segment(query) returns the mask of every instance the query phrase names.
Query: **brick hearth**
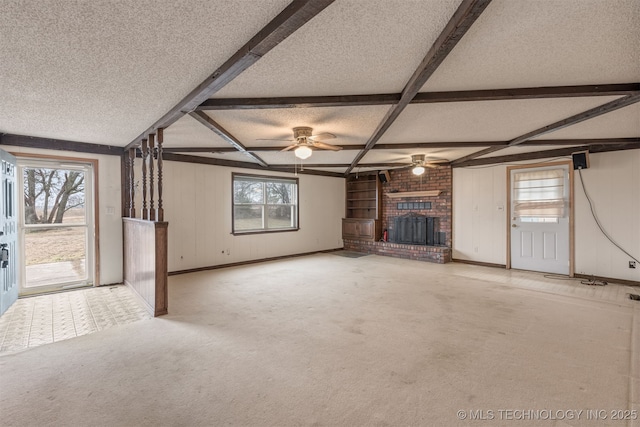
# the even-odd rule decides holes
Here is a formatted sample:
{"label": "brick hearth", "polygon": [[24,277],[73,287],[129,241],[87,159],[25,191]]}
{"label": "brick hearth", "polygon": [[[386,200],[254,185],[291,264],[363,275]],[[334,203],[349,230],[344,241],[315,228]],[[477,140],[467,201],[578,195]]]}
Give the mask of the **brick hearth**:
{"label": "brick hearth", "polygon": [[449,247],[439,246],[409,245],[386,242],[366,241],[344,239],[344,249],[351,251],[401,258],[432,262],[437,263],[446,263],[451,261],[451,250]]}

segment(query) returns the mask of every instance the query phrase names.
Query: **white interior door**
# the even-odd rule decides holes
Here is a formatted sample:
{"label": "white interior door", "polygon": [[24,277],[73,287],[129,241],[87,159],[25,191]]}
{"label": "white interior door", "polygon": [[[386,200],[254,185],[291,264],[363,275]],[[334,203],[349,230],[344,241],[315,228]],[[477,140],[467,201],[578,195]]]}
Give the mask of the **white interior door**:
{"label": "white interior door", "polygon": [[515,168],[510,170],[510,244],[511,268],[568,275],[570,271],[570,189],[568,165],[554,165],[554,166],[534,168]]}
{"label": "white interior door", "polygon": [[18,299],[17,262],[17,202],[16,179],[17,170],[15,157],[0,149],[0,161],[1,192],[2,196],[0,222],[0,316]]}

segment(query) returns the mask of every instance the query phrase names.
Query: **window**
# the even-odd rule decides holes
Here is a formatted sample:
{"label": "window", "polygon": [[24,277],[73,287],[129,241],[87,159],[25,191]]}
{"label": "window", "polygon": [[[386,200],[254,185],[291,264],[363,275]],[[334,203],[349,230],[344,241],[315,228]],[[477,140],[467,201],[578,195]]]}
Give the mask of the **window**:
{"label": "window", "polygon": [[565,182],[564,176],[566,172],[562,169],[548,169],[536,171],[515,173],[514,178],[514,215],[521,218],[524,222],[557,222],[557,219],[565,216],[566,195]]}
{"label": "window", "polygon": [[285,178],[238,174],[233,173],[232,177],[233,185],[233,234],[285,231],[298,230],[298,180]]}

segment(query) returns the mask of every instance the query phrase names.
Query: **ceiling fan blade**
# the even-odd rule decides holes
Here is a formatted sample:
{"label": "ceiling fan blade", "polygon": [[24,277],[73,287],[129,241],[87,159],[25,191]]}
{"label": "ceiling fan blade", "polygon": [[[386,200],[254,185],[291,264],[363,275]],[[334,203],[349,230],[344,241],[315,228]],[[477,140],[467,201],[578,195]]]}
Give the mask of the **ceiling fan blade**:
{"label": "ceiling fan blade", "polygon": [[310,136],[309,139],[311,139],[315,141],[318,141],[330,139],[334,139],[337,137],[333,134],[329,133],[324,132],[326,133],[322,133],[315,135]]}
{"label": "ceiling fan blade", "polygon": [[450,162],[449,160],[445,159],[435,159],[433,160],[428,160],[424,162],[423,166],[431,168],[436,168],[440,165],[449,164]]}
{"label": "ceiling fan blade", "polygon": [[291,139],[271,139],[259,138],[261,139],[256,139],[256,141],[281,141],[292,142],[296,140]]}
{"label": "ceiling fan blade", "polygon": [[297,147],[298,147],[298,144],[295,144],[291,145],[279,151],[282,152],[288,151]]}
{"label": "ceiling fan blade", "polygon": [[342,147],[332,145],[317,141],[315,141],[311,144],[314,146],[321,149],[325,149],[334,151],[338,151],[342,150]]}

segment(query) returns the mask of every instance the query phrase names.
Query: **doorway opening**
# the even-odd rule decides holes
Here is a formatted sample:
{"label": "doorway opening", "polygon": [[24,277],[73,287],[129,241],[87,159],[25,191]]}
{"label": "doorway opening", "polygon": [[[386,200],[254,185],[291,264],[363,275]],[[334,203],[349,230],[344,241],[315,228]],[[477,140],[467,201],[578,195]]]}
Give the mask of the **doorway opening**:
{"label": "doorway opening", "polygon": [[51,159],[18,157],[18,178],[22,184],[22,194],[19,205],[19,239],[21,251],[21,266],[20,295],[25,296],[94,285],[96,248],[96,213],[94,203],[94,175],[97,164],[93,161],[80,159]]}

